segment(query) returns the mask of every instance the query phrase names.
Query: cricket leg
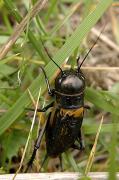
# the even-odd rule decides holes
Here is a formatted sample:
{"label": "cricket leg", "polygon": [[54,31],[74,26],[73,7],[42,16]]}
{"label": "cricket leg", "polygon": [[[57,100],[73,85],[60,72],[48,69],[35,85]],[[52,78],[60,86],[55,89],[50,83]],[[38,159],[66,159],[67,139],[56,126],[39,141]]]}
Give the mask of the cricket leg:
{"label": "cricket leg", "polygon": [[27,167],[25,171],[26,173],[28,170],[32,165],[36,155],[36,153],[40,146],[42,138],[46,129],[47,121],[46,121],[42,129],[42,130],[39,131],[39,133],[38,137],[34,146],[34,149],[31,157],[27,165]]}

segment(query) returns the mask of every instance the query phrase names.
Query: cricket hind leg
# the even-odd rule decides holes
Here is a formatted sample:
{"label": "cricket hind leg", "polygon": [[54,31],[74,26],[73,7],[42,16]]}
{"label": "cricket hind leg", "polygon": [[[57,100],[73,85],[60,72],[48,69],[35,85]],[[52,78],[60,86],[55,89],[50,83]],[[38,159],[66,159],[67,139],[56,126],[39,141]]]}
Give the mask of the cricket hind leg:
{"label": "cricket hind leg", "polygon": [[73,144],[71,147],[71,148],[76,149],[82,151],[85,149],[84,141],[83,141],[81,129],[80,128],[79,134],[77,139],[78,143],[79,144]]}
{"label": "cricket hind leg", "polygon": [[40,146],[42,138],[46,129],[47,121],[49,120],[47,120],[44,125],[42,129],[42,130],[39,131],[39,133],[38,137],[34,146],[34,149],[31,157],[24,172],[27,172],[32,165],[36,155],[36,153]]}
{"label": "cricket hind leg", "polygon": [[80,150],[84,150],[85,148],[84,142],[81,129],[80,128],[78,139],[77,139],[80,145]]}
{"label": "cricket hind leg", "polygon": [[63,166],[62,157],[61,153],[59,156],[60,164],[61,172],[63,172],[64,171]]}
{"label": "cricket hind leg", "polygon": [[74,144],[70,147],[74,149],[80,150],[80,146],[75,144]]}

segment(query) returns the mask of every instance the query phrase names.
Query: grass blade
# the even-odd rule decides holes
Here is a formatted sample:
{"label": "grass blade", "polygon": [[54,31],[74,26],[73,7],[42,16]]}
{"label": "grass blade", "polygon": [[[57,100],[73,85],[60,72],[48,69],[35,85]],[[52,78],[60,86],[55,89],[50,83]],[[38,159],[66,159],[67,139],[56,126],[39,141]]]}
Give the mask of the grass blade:
{"label": "grass blade", "polygon": [[20,165],[18,169],[13,177],[13,180],[14,180],[17,175],[21,169],[23,164],[23,159],[24,161],[25,156],[29,143],[30,140],[32,135],[32,132],[35,122],[37,112],[39,100],[41,92],[41,90],[40,88],[37,100],[35,109],[33,118],[31,126],[27,140],[23,154],[21,160]]}
{"label": "grass blade", "polygon": [[118,117],[114,115],[112,115],[112,120],[113,122],[112,127],[111,138],[110,142],[111,142],[109,146],[109,175],[108,179],[110,180],[114,179],[118,179],[116,177],[117,167],[118,167],[116,162],[117,152],[116,148],[117,142],[117,125]]}
{"label": "grass blade", "polygon": [[71,165],[72,169],[76,172],[79,172],[79,169],[76,163],[74,158],[73,158],[72,154],[67,151],[67,153],[66,151],[64,157],[65,155],[65,159],[67,159],[67,162]]}
{"label": "grass blade", "polygon": [[[96,133],[97,131],[97,129],[99,125],[97,124],[93,124],[93,126],[87,125],[84,126],[83,131],[86,136],[87,133],[87,135]],[[103,124],[103,126],[101,130],[101,134],[107,133],[111,133],[113,125],[113,123],[109,123],[107,124]],[[116,127],[118,133],[119,131],[119,123],[116,123]]]}
{"label": "grass blade", "polygon": [[57,0],[53,0],[50,2],[50,6],[45,16],[45,23],[47,23],[49,19],[55,8],[58,2]]}
{"label": "grass blade", "polygon": [[91,169],[94,158],[95,153],[96,149],[97,143],[101,129],[103,121],[103,116],[102,119],[101,119],[99,127],[95,138],[94,144],[90,153],[90,154],[86,167],[85,172],[85,176],[87,176]]}
{"label": "grass blade", "polygon": [[[34,35],[31,30],[28,30],[28,36],[29,40],[32,44],[33,46],[36,50],[40,56],[41,58],[46,60],[47,63],[48,61],[48,59],[45,53],[41,53],[43,52],[43,48],[41,42],[37,40],[35,36]],[[22,20],[22,18],[18,11],[11,0],[4,0],[5,5],[10,12],[16,20],[19,24]]]}
{"label": "grass blade", "polygon": [[86,89],[86,93],[85,95],[86,99],[98,107],[108,112],[110,112],[114,114],[119,115],[119,96],[117,94],[107,91],[99,91],[92,88],[88,88]]}
{"label": "grass blade", "polygon": [[59,22],[58,23],[55,27],[51,30],[50,35],[53,36],[53,34],[57,32],[67,21],[78,8],[79,7],[81,3],[80,2],[76,4],[75,4],[71,7],[69,11],[66,15],[64,19]]}

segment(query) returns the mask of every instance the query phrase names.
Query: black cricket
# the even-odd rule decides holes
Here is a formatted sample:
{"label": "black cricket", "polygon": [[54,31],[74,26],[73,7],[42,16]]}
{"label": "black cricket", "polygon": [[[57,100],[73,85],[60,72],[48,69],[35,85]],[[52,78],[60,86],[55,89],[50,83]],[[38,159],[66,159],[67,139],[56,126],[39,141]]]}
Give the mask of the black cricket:
{"label": "black cricket", "polygon": [[[84,144],[82,138],[81,128],[84,115],[84,109],[89,107],[84,105],[84,98],[85,82],[85,78],[81,70],[81,67],[86,58],[97,42],[100,36],[101,35],[99,35],[95,42],[89,50],[84,58],[80,64],[80,59],[78,56],[77,61],[77,69],[75,70],[71,69],[67,70],[62,70],[59,66],[52,58],[45,47],[44,47],[50,59],[57,65],[60,70],[59,74],[55,80],[55,85],[54,89],[51,89],[47,76],[43,67],[40,67],[45,77],[45,79],[47,86],[49,96],[53,97],[54,95],[55,99],[56,100],[42,109],[37,109],[38,112],[45,112],[50,108],[52,108],[52,110],[49,114],[47,119],[43,127],[39,132],[39,134],[35,144],[34,147],[33,153],[27,165],[25,172],[27,172],[27,171],[32,164],[34,160],[36,153],[36,152],[40,146],[42,138],[45,132],[46,144],[46,155],[43,162],[41,166],[42,167],[44,163],[48,156],[53,157],[53,158],[58,156],[60,160],[61,167],[61,171],[63,169],[62,166],[62,161],[61,154],[70,148],[78,149],[79,150],[83,150],[84,148]],[[29,109],[32,110],[34,109]]]}

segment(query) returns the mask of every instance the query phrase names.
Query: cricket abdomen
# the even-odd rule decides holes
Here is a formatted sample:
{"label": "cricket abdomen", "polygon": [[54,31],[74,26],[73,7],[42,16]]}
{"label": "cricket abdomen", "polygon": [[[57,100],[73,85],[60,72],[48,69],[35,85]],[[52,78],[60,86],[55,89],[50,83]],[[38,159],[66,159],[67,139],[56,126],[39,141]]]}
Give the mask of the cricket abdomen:
{"label": "cricket abdomen", "polygon": [[55,157],[66,151],[68,149],[73,145],[75,141],[78,137],[80,129],[82,124],[83,116],[83,107],[76,109],[62,109],[64,108],[56,109],[56,110],[53,117],[52,118],[52,113],[50,116],[48,125],[46,129],[46,144],[47,152],[48,156]]}

